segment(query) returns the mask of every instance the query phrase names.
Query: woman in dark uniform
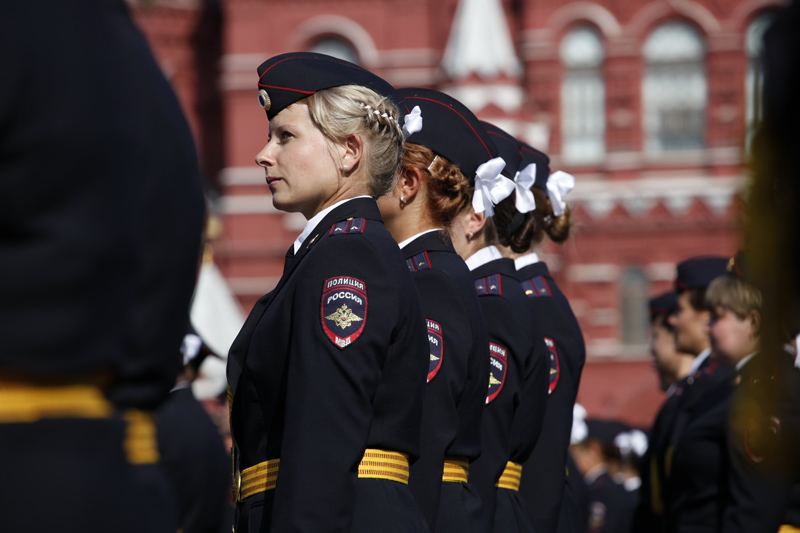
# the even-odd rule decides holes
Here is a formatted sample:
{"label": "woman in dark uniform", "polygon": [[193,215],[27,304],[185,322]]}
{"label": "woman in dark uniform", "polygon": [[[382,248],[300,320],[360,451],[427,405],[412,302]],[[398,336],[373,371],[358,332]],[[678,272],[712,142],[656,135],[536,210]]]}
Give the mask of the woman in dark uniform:
{"label": "woman in dark uniform", "polygon": [[[494,206],[513,192],[514,184],[507,176],[486,175],[479,171],[476,180],[472,207],[465,210],[457,217],[451,233],[454,246],[470,268],[489,335],[490,377],[481,429],[482,455],[472,466],[474,482],[482,498],[495,532],[533,531],[529,515],[518,494],[522,465],[532,450],[541,430],[547,396],[546,349],[543,339],[529,310],[524,293],[517,279],[513,261],[503,258],[496,246],[496,233],[491,217]],[[503,172],[514,177],[520,160],[518,152],[497,151],[497,155],[508,157]]]}
{"label": "woman in dark uniform", "polygon": [[475,173],[479,166],[491,158],[473,127],[479,122],[466,107],[443,93],[425,89],[406,89],[398,91],[406,98],[407,108],[420,108],[425,127],[407,139],[400,180],[393,193],[383,197],[378,202],[388,229],[399,243],[418,290],[427,322],[430,357],[423,416],[420,460],[412,466],[409,485],[431,528],[437,532],[487,532],[491,529],[482,514],[480,498],[469,481],[469,465],[481,454],[480,425],[488,382],[487,334],[470,272],[450,243],[448,230],[457,214],[470,206]]}
{"label": "woman in dark uniform", "polygon": [[409,461],[417,458],[428,352],[425,323],[413,281],[395,241],[384,227],[374,198],[391,191],[401,162],[403,139],[399,110],[402,100],[386,82],[355,65],[319,54],[295,53],[273,57],[259,67],[259,100],[270,121],[270,140],[255,160],[264,167],[274,206],[286,212],[301,212],[309,221],[287,254],[284,272],[276,288],[257,302],[232,347],[228,364],[237,510],[235,531],[295,531],[420,532],[428,529],[407,485]]}
{"label": "woman in dark uniform", "polygon": [[[498,229],[499,247],[504,257],[513,259],[530,307],[542,332],[548,351],[549,392],[544,424],[547,430],[543,432],[524,468],[535,475],[523,476],[520,492],[530,508],[534,524],[538,531],[556,531],[566,483],[565,469],[572,425],[572,415],[585,358],[585,347],[581,330],[566,298],[552,278],[546,265],[534,251],[546,236],[559,245],[567,240],[571,226],[569,209],[560,197],[571,189],[571,176],[555,172],[550,183],[549,158],[543,153],[500,132],[497,143],[516,144],[522,157],[521,169],[516,179],[517,187],[514,195],[497,206],[494,222]],[[558,198],[547,193],[550,188],[561,191]]]}

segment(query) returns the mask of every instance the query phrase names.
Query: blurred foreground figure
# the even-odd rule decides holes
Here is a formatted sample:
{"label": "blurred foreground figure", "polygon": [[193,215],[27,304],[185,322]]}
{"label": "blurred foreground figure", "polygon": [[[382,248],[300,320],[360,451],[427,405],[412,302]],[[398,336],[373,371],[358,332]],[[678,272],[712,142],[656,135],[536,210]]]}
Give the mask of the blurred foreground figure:
{"label": "blurred foreground figure", "polygon": [[192,138],[177,101],[121,0],[85,0],[78,2],[11,0],[0,3],[0,262],[0,338],[4,347],[0,356],[0,531],[161,532],[173,529],[167,482],[156,470],[157,452],[153,419],[145,412],[157,408],[174,384],[181,363],[174,356],[183,336],[197,267],[203,212],[202,190]]}

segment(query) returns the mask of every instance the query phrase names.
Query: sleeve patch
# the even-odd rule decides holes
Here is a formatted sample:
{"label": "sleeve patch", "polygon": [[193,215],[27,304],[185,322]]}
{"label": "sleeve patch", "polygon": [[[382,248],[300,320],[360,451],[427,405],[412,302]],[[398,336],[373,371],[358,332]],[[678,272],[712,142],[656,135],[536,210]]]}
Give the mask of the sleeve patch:
{"label": "sleeve patch", "polygon": [[430,382],[438,373],[441,367],[443,358],[443,335],[441,325],[438,323],[429,319],[426,319],[429,344],[430,346],[430,354],[429,369],[426,382]]}
{"label": "sleeve patch", "polygon": [[507,349],[497,344],[489,342],[490,369],[489,381],[486,404],[491,403],[499,394],[503,387],[507,372]]}
{"label": "sleeve patch", "polygon": [[365,283],[357,279],[343,276],[331,278],[325,281],[323,289],[321,305],[321,320],[323,329],[327,337],[338,347],[342,349],[354,342],[364,331],[367,315],[367,295]]}
{"label": "sleeve patch", "polygon": [[559,380],[560,374],[560,368],[557,350],[554,340],[548,337],[544,337],[544,340],[549,352],[549,385],[548,394],[551,394],[555,390]]}
{"label": "sleeve patch", "polygon": [[366,222],[365,218],[354,218],[335,223],[331,227],[329,235],[337,235],[359,233],[363,233]]}

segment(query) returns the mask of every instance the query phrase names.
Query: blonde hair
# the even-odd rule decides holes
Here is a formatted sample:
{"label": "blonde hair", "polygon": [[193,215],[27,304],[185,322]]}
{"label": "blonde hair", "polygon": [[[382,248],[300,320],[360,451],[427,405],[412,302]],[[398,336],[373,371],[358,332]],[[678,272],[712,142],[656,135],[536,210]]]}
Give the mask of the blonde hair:
{"label": "blonde hair", "polygon": [[744,319],[753,311],[757,311],[760,315],[762,306],[762,296],[760,291],[751,284],[731,275],[725,275],[714,279],[708,287],[705,296],[706,306],[712,310],[719,308],[732,311],[740,319]]}
{"label": "blonde hair", "polygon": [[355,85],[347,85],[321,90],[302,101],[307,105],[313,121],[327,138],[336,143],[343,143],[349,135],[359,134],[365,142],[365,153],[363,159],[367,173],[367,183],[372,197],[379,197],[393,190],[397,182],[403,154],[403,137],[401,128],[398,122],[400,114],[396,105],[387,98],[366,87]]}

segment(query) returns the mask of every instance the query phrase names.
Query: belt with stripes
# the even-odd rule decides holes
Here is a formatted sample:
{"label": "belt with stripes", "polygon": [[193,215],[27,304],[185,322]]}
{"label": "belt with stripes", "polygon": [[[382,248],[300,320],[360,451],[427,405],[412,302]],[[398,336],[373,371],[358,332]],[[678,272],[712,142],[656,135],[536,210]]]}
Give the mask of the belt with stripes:
{"label": "belt with stripes", "polygon": [[[358,477],[385,479],[405,484],[408,484],[409,470],[408,455],[396,452],[376,449],[367,449],[358,467]],[[235,501],[241,501],[258,493],[274,489],[277,483],[280,459],[272,459],[234,473],[234,485],[233,492]]]}
{"label": "belt with stripes", "polygon": [[465,458],[446,457],[444,463],[442,482],[457,482],[464,483],[468,482],[469,466],[469,461]]}
{"label": "belt with stripes", "polygon": [[522,465],[509,461],[506,466],[497,483],[496,482],[496,487],[518,491],[520,485],[522,470]]}
{"label": "belt with stripes", "polygon": [[[115,415],[115,409],[98,386],[84,383],[78,384],[45,385],[31,381],[0,379],[0,424],[34,423],[46,419],[80,418],[85,419],[108,419]],[[122,445],[129,463],[134,465],[153,464],[159,460],[155,425],[151,416],[141,411],[129,410],[122,415],[125,420],[125,435]]]}

